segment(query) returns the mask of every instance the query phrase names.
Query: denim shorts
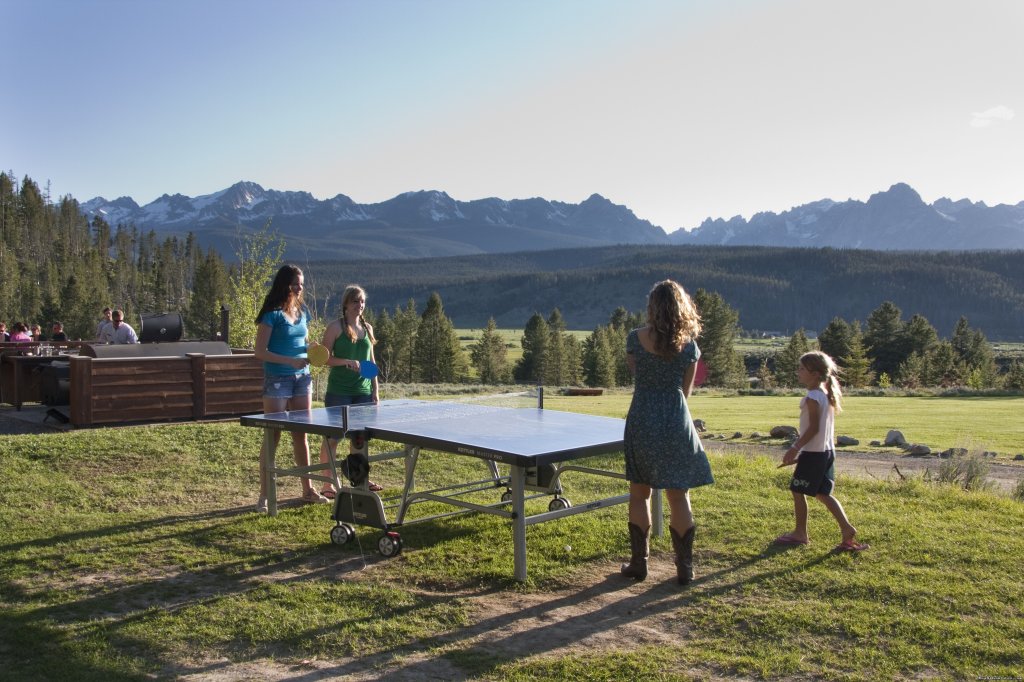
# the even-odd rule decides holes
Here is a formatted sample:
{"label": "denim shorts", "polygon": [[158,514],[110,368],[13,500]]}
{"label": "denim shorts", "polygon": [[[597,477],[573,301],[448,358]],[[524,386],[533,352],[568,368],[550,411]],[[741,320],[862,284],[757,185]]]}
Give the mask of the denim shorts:
{"label": "denim shorts", "polygon": [[310,373],[300,373],[302,374],[265,375],[263,397],[268,398],[283,399],[310,396],[312,392],[312,379]]}
{"label": "denim shorts", "polygon": [[325,407],[330,407],[348,405],[371,404],[373,400],[371,395],[349,395],[335,394],[327,392],[324,397],[324,401]]}

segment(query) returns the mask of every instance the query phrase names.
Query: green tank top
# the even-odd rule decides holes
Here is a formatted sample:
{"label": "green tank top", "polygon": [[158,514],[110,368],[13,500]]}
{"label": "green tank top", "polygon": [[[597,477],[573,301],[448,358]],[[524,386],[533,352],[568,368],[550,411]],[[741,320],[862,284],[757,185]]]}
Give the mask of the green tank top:
{"label": "green tank top", "polygon": [[[326,391],[331,394],[348,396],[363,395],[370,395],[372,391],[372,385],[371,380],[362,378],[358,373],[346,367],[335,366],[330,369],[327,387]],[[371,359],[372,348],[368,335],[354,342],[343,332],[336,339],[332,348],[332,355],[337,358],[363,361]]]}

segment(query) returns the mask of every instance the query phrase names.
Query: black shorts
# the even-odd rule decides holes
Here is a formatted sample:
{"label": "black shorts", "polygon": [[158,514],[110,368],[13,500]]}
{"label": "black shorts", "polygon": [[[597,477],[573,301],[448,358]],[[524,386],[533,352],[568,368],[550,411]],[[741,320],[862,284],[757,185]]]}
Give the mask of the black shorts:
{"label": "black shorts", "polygon": [[790,490],[796,493],[812,496],[819,494],[830,495],[834,488],[835,480],[834,451],[817,452],[803,451],[799,455],[790,485]]}

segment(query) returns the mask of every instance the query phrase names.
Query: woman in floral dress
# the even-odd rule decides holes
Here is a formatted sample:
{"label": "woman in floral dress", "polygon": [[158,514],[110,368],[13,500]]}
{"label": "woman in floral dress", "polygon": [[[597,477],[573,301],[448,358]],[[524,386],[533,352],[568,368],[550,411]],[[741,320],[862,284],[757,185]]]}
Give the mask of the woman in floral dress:
{"label": "woman in floral dress", "polygon": [[713,483],[710,465],[693,423],[687,404],[693,385],[700,351],[694,340],[701,330],[700,319],[692,300],[677,282],[666,280],[656,284],[648,296],[647,325],[630,332],[626,340],[627,362],[635,378],[635,390],[627,417],[624,436],[626,476],[630,483],[629,528],[632,555],[629,563],[622,566],[621,573],[638,581],[646,579],[651,520],[650,501],[652,489],[665,489],[670,508],[670,527],[679,584],[688,584],[693,578],[692,553],[695,526],[688,489]]}

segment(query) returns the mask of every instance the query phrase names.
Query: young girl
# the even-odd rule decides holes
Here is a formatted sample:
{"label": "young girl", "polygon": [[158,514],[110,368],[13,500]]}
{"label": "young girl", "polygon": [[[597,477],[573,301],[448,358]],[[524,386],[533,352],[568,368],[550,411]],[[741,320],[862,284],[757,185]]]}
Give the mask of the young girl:
{"label": "young girl", "polygon": [[856,530],[848,520],[841,504],[832,495],[835,480],[834,465],[834,416],[841,408],[841,391],[838,380],[838,369],[831,357],[819,351],[812,351],[801,356],[797,371],[797,381],[809,391],[801,401],[800,436],[785,453],[782,465],[797,463],[790,485],[794,501],[795,529],[776,538],[775,545],[803,545],[809,542],[807,530],[807,505],[805,497],[812,495],[826,506],[840,526],[842,541],[835,549],[841,551],[860,551],[869,547],[855,540]]}
{"label": "young girl", "polygon": [[670,532],[674,549],[678,584],[686,585],[693,579],[692,551],[695,527],[688,489],[713,483],[710,465],[688,409],[687,401],[694,384],[696,365],[700,352],[694,340],[701,330],[700,319],[692,300],[677,282],[666,280],[656,284],[649,293],[646,325],[629,333],[626,343],[627,363],[635,378],[635,388],[625,425],[624,446],[629,493],[628,525],[632,554],[630,562],[621,567],[621,574],[639,581],[646,579],[651,520],[650,499],[653,488],[664,489],[670,506]]}
{"label": "young girl", "polygon": [[[366,291],[357,285],[349,285],[344,292],[342,300],[342,316],[326,327],[321,344],[330,349],[331,354],[327,364],[330,368],[324,402],[326,407],[379,403],[379,386],[377,378],[365,379],[359,374],[361,361],[375,361],[373,347],[376,342],[372,327],[363,318],[366,302]],[[320,493],[333,500],[336,496],[334,485],[326,484]],[[322,444],[320,456],[322,462],[328,462],[328,444],[326,440]],[[382,491],[383,487],[372,481],[367,481],[368,488],[372,491]],[[330,446],[334,446],[337,441],[332,439]]]}
{"label": "young girl", "polygon": [[[255,356],[264,362],[265,378],[263,400],[265,414],[290,410],[308,410],[311,405],[311,380],[307,358],[309,314],[303,303],[304,277],[302,271],[294,265],[284,265],[278,271],[256,319],[257,329]],[[309,466],[311,461],[306,433],[292,432],[292,439],[296,466]],[[256,506],[256,512],[264,513],[268,511],[268,482],[262,464],[268,455],[261,448],[260,496]],[[317,493],[308,477],[301,479],[303,492],[302,501],[314,503],[329,503],[328,499]],[[275,445],[280,436],[280,431],[274,431]]]}

